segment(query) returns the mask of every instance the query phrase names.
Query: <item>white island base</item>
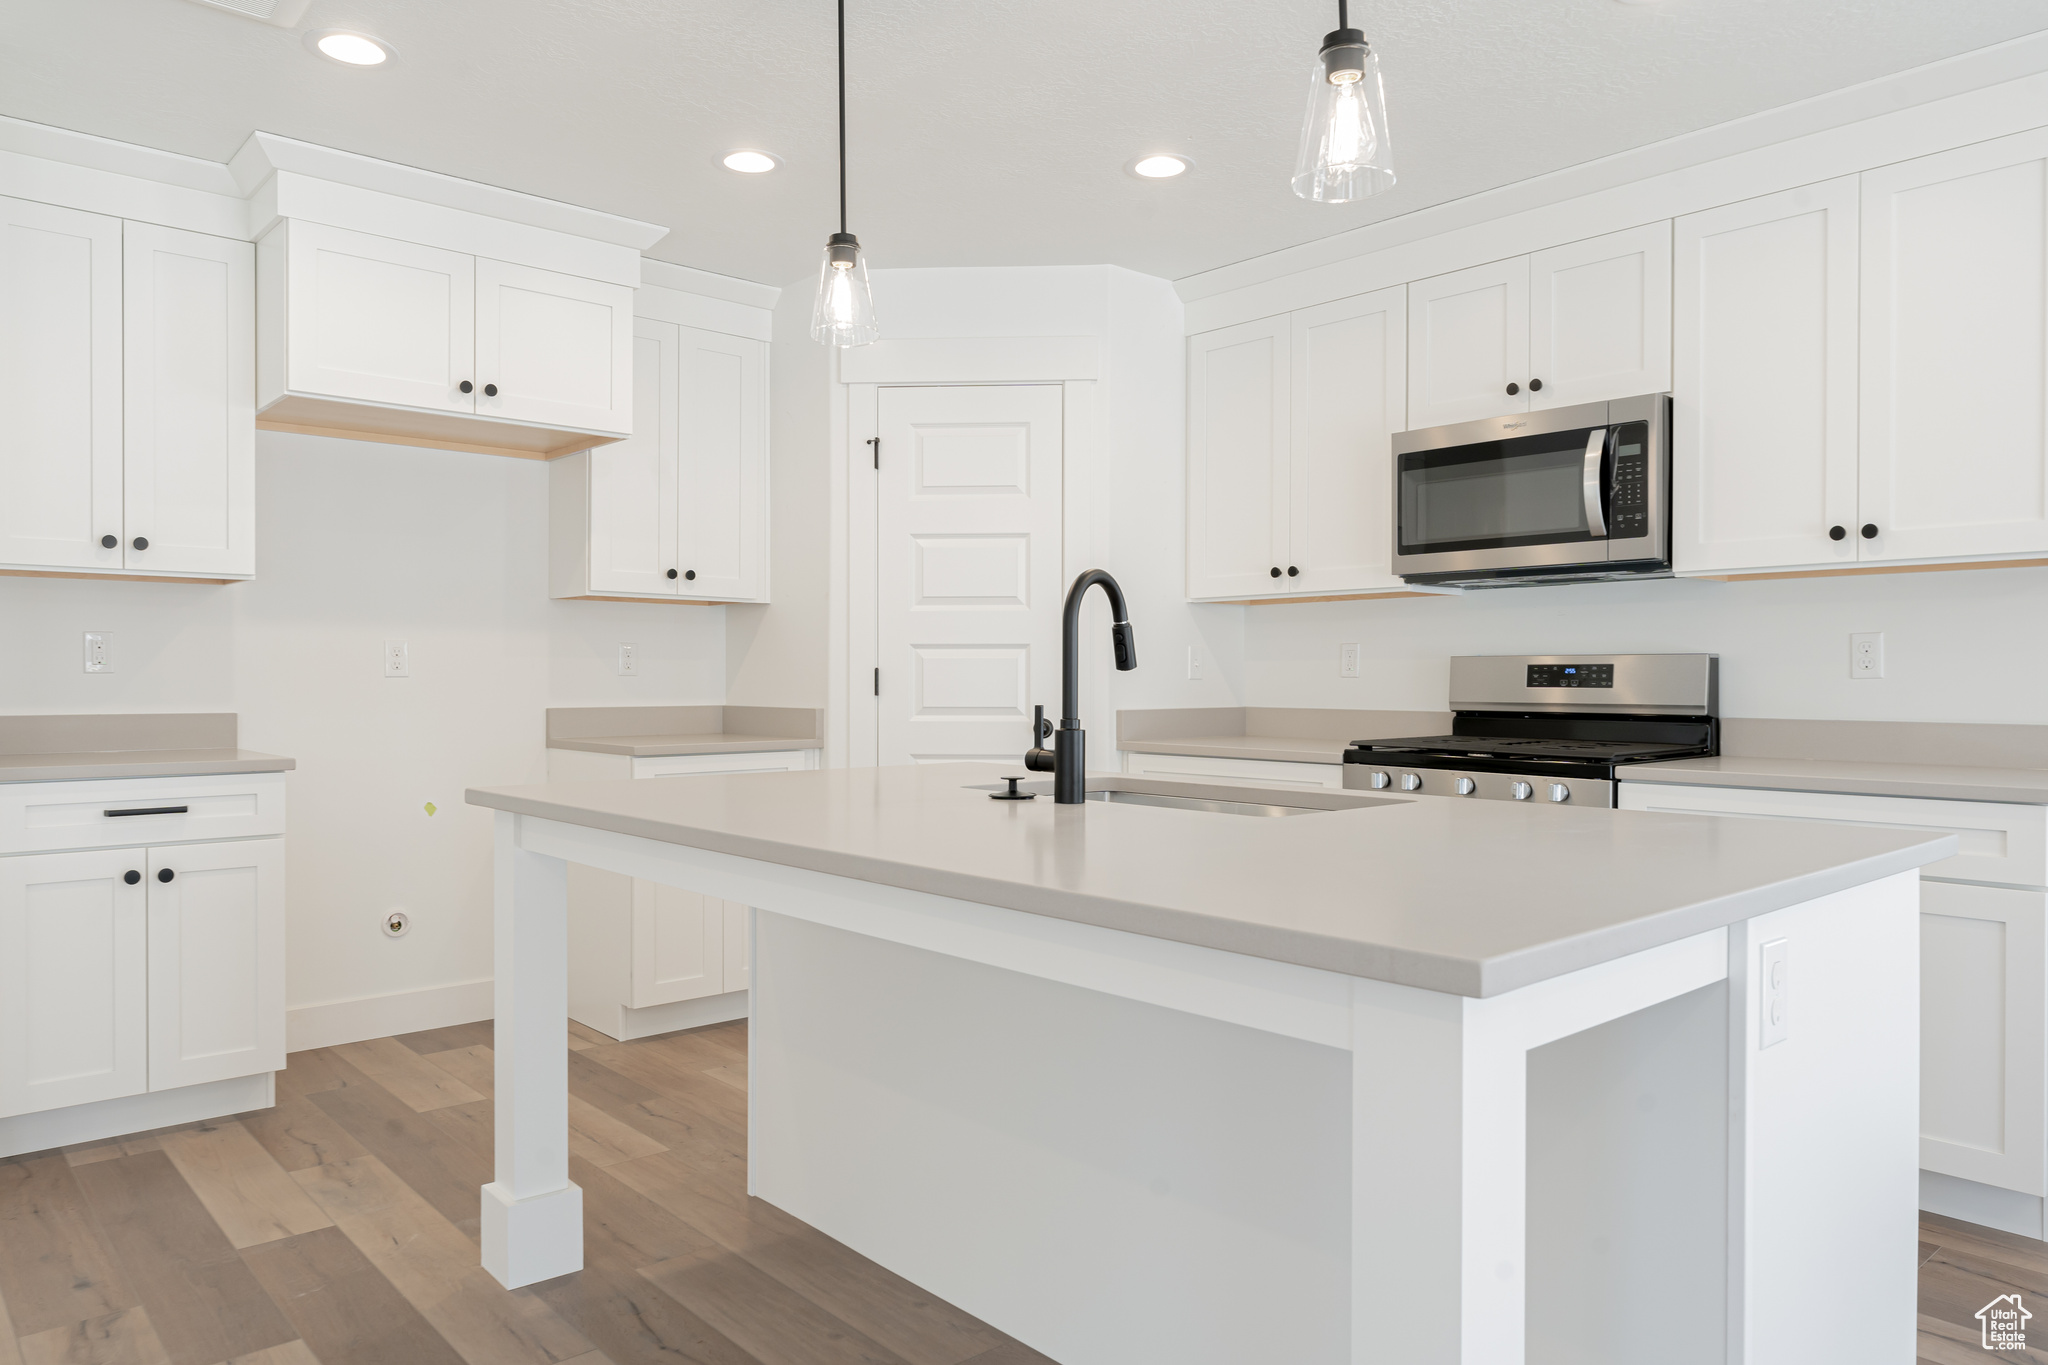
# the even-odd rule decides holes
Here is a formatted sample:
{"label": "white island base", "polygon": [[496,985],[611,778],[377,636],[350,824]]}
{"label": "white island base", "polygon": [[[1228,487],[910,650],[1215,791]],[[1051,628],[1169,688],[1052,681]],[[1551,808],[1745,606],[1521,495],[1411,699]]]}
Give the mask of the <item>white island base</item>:
{"label": "white island base", "polygon": [[[497,1180],[484,1193],[484,1265],[511,1287],[581,1268],[580,1192],[567,1179],[563,859],[753,905],[749,1172],[752,1192],[1066,1365],[1339,1365],[1601,1365],[1914,1360],[1917,1172],[1917,873],[1904,872],[1485,999],[1421,990],[504,811],[497,812]],[[1783,939],[1787,949],[1785,1041],[1761,1048],[1760,950]]]}

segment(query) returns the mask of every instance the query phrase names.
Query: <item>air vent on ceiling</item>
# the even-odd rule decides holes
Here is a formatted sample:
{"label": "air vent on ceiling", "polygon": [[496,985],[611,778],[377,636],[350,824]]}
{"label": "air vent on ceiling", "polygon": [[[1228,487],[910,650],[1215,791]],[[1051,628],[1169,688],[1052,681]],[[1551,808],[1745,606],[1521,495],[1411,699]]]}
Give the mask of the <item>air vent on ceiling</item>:
{"label": "air vent on ceiling", "polygon": [[311,0],[192,0],[196,3],[237,14],[281,27],[293,27],[299,22]]}

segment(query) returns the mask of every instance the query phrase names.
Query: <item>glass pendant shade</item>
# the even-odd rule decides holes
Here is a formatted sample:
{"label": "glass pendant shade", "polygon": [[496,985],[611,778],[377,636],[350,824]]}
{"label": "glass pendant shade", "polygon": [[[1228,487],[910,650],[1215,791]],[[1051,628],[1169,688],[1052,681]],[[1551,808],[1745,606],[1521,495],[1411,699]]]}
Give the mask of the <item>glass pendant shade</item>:
{"label": "glass pendant shade", "polygon": [[1310,98],[1292,184],[1295,193],[1304,199],[1327,203],[1353,202],[1392,187],[1396,178],[1392,166],[1384,97],[1377,57],[1357,29],[1341,29],[1328,35],[1312,71]]}
{"label": "glass pendant shade", "polygon": [[834,233],[826,246],[813,313],[812,337],[823,344],[844,347],[873,343],[879,336],[865,261],[856,239],[849,233]]}

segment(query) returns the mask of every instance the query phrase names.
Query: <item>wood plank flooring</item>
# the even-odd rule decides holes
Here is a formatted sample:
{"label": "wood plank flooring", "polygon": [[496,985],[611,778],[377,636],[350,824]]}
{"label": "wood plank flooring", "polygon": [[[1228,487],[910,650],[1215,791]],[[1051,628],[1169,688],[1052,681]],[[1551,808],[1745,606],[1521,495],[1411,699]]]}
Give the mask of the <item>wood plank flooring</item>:
{"label": "wood plank flooring", "polygon": [[[485,1022],[291,1055],[272,1110],[0,1161],[0,1365],[1049,1365],[1053,1362],[745,1192],[746,1027],[743,1021],[620,1044],[571,1025],[571,1172],[585,1192],[586,1269],[519,1291],[504,1291],[478,1265],[478,1188],[491,1177],[492,1026]],[[1930,1215],[1922,1217],[1918,1356],[1923,1365],[1983,1362],[1975,1311],[2006,1292],[2048,1305],[2048,1244]],[[2048,1308],[2041,1308],[2040,1347],[1994,1358],[2048,1365]]]}

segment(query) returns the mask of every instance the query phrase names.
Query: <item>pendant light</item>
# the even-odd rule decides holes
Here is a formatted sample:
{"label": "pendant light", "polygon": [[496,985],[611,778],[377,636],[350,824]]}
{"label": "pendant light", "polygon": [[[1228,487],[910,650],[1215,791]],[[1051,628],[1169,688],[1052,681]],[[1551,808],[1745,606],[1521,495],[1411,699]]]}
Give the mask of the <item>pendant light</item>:
{"label": "pendant light", "polygon": [[824,345],[847,347],[869,344],[879,338],[867,272],[857,238],[847,230],[845,104],[845,35],[844,0],[838,0],[839,130],[840,229],[828,237],[813,314],[812,337]]}
{"label": "pendant light", "polygon": [[1348,0],[1339,0],[1339,28],[1326,35],[1312,73],[1310,99],[1292,184],[1295,193],[1304,199],[1327,203],[1351,202],[1392,187],[1395,181],[1390,152],[1383,90],[1377,58],[1362,32],[1348,25]]}

